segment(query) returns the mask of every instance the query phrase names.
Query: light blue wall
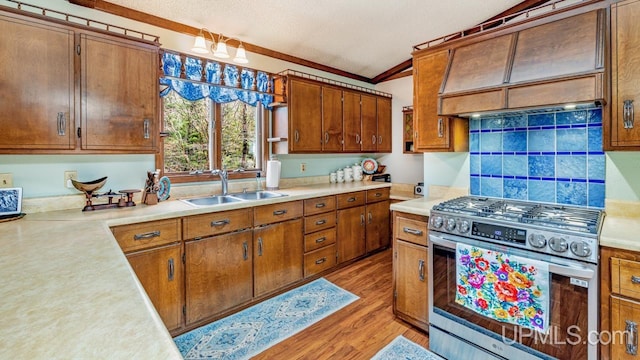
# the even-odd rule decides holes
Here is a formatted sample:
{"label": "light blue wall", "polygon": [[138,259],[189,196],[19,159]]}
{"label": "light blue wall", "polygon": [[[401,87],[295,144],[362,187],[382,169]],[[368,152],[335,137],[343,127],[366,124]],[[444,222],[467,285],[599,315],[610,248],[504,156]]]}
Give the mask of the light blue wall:
{"label": "light blue wall", "polygon": [[154,155],[0,155],[0,173],[12,173],[14,187],[23,187],[23,197],[28,198],[79,194],[80,192],[74,188],[69,189],[64,186],[64,171],[77,170],[79,181],[88,181],[107,176],[107,182],[100,192],[105,192],[110,189],[117,191],[127,189],[143,189],[147,171],[155,170]]}
{"label": "light blue wall", "polygon": [[[278,160],[282,163],[281,170],[281,178],[290,178],[316,176],[328,175],[332,172],[344,167],[354,165],[354,163],[360,164],[364,158],[372,158],[376,159],[380,157],[380,154],[306,154],[302,155],[278,155]],[[306,171],[301,173],[300,169],[303,162],[306,166]]]}

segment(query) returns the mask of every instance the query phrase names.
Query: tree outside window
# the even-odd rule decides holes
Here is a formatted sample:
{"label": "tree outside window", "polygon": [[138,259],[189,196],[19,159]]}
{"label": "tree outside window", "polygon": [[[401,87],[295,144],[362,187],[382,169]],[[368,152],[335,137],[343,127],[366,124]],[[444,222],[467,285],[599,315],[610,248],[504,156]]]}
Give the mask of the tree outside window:
{"label": "tree outside window", "polygon": [[[206,173],[218,168],[232,170],[240,169],[249,170],[259,170],[261,166],[262,152],[260,137],[262,105],[252,106],[238,100],[222,104],[215,103],[208,98],[194,101],[186,100],[172,90],[167,96],[163,97],[163,108],[164,132],[168,134],[164,139],[163,155],[164,161],[164,174],[169,175],[185,175],[201,172]],[[196,177],[192,181],[199,181]]]}

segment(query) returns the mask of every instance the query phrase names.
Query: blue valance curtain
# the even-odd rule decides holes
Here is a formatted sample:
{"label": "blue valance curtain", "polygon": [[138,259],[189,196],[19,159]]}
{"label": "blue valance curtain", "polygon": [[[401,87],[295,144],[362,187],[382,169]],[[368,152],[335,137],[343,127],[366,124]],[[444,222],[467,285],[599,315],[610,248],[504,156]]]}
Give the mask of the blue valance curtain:
{"label": "blue valance curtain", "polygon": [[181,80],[182,59],[180,55],[168,52],[164,52],[162,57],[164,77],[160,78],[160,84],[168,87],[159,93],[161,97],[168,95],[171,90],[175,91],[184,98],[191,101],[199,100],[208,97],[218,103],[225,103],[240,100],[254,107],[259,102],[269,109],[269,104],[273,102],[273,96],[265,93],[271,88],[269,84],[270,80],[266,72],[251,70],[243,67],[239,75],[238,66],[209,61],[204,64],[204,80],[203,75],[203,60],[196,58],[184,57],[185,61],[184,67],[187,80]]}

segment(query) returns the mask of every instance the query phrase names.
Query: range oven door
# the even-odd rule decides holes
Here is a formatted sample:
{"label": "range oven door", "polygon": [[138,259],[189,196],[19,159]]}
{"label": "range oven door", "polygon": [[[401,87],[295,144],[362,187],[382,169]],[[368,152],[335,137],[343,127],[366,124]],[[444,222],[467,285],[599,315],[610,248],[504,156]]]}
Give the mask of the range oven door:
{"label": "range oven door", "polygon": [[[431,328],[439,340],[435,342],[430,338],[430,349],[446,358],[537,359],[597,359],[598,281],[598,265],[575,261],[475,240],[467,238],[431,231],[429,235],[429,316]],[[466,244],[548,263],[550,276],[549,331],[545,334],[526,328],[488,318],[456,303],[456,242],[461,242]],[[468,351],[477,352],[472,356]]]}

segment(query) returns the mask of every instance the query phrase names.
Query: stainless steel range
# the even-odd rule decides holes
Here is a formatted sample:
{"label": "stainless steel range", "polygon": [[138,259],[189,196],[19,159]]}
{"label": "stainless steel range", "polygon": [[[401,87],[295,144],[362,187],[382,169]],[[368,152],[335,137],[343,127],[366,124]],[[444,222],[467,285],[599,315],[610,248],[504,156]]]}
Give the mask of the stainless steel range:
{"label": "stainless steel range", "polygon": [[[449,359],[597,359],[598,299],[598,240],[605,212],[595,209],[483,197],[465,196],[438,204],[431,211],[429,225],[429,258],[430,292],[429,305],[431,350]],[[533,331],[529,328],[500,321],[494,317],[487,317],[456,302],[456,292],[461,284],[457,266],[456,250],[460,245],[475,247],[491,252],[514,256],[544,265],[548,270],[548,327],[544,332]]]}

